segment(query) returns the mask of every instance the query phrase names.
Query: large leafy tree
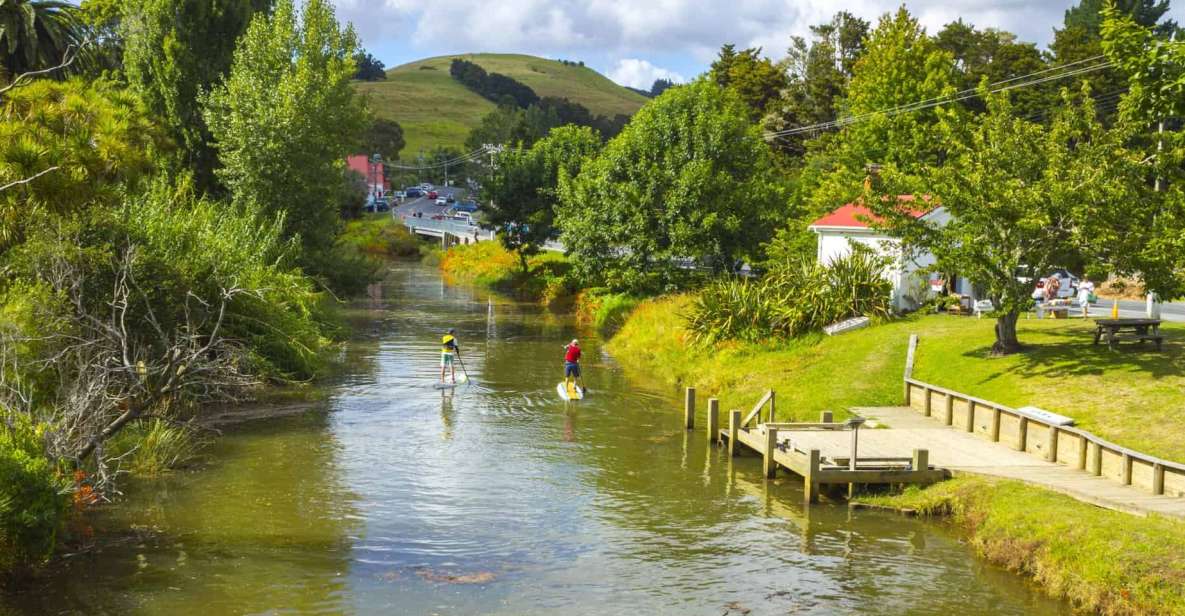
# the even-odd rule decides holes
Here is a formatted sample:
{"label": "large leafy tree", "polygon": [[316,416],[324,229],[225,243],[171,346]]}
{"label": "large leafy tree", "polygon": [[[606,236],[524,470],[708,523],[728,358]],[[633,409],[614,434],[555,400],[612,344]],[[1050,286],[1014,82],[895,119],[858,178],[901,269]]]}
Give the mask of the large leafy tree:
{"label": "large leafy tree", "polygon": [[755,120],[761,118],[772,101],[777,99],[781,91],[787,84],[786,74],[780,67],[767,58],[761,57],[761,48],[752,48],[736,51],[734,45],[726,44],[722,48],[716,60],[712,64],[708,76],[720,86],[733,89],[750,109],[750,117]]}
{"label": "large leafy tree", "polygon": [[499,232],[498,237],[503,245],[520,256],[521,266],[526,272],[528,256],[539,252],[547,241],[555,238],[559,231],[555,226],[555,214],[558,204],[558,187],[561,177],[571,177],[577,174],[584,161],[595,153],[601,145],[600,136],[592,129],[587,127],[563,126],[552,130],[548,136],[528,148],[516,147],[505,149],[497,158],[493,168],[482,183],[482,194],[487,202],[484,211],[486,224]]}
{"label": "large leafy tree", "polygon": [[0,84],[23,73],[45,69],[61,64],[69,50],[78,50],[86,37],[86,30],[75,5],[57,0],[0,0]]}
{"label": "large leafy tree", "polygon": [[369,155],[376,153],[380,154],[384,160],[391,161],[398,160],[400,153],[406,145],[404,133],[400,124],[394,120],[375,118],[365,132],[362,139],[362,152]]}
{"label": "large leafy tree", "polygon": [[[978,30],[972,25],[959,20],[948,24],[934,36],[938,47],[951,54],[955,61],[959,90],[974,90],[984,79],[991,84],[1031,74],[1046,68],[1046,61],[1034,44],[1017,42],[1015,34],[995,29]],[[1025,117],[1040,117],[1049,106],[1057,101],[1055,83],[1047,87],[1030,87],[1016,90],[1014,96],[1014,111]],[[965,106],[977,112],[985,110],[985,102],[977,97],[961,101]]]}
{"label": "large leafy tree", "polygon": [[1128,245],[1148,236],[1156,208],[1141,192],[1148,171],[1139,153],[1125,147],[1129,134],[1119,128],[1108,130],[1095,120],[1088,103],[1076,105],[1066,95],[1063,108],[1048,127],[1016,116],[1006,96],[984,94],[989,108],[974,122],[941,119],[942,141],[949,150],[943,165],[927,169],[922,175],[929,192],[944,211],[919,219],[904,212],[896,196],[914,181],[887,166],[883,182],[866,195],[867,204],[889,221],[887,226],[900,236],[908,250],[932,252],[941,270],[958,272],[983,288],[998,310],[994,354],[1010,354],[1022,349],[1015,330],[1019,314],[1031,305],[1031,283],[1021,281],[1015,273],[1022,267],[1039,273],[1070,262],[1091,261],[1123,265],[1126,256],[1112,252],[1099,253],[1099,233],[1128,235]]}
{"label": "large leafy tree", "polygon": [[268,10],[272,0],[128,0],[122,7],[118,28],[124,46],[123,57],[125,73],[130,84],[145,100],[151,113],[162,122],[178,146],[177,168],[193,174],[202,189],[209,191],[217,188],[214,172],[218,159],[211,145],[211,135],[203,117],[199,94],[210,90],[224,78],[230,69],[237,42],[255,14]]}
{"label": "large leafy tree", "polygon": [[228,78],[206,97],[205,119],[211,129],[222,168],[217,171],[236,204],[270,215],[283,215],[285,236],[299,236],[305,248],[305,264],[331,248],[338,226],[336,195],[347,155],[357,147],[368,120],[363,102],[350,83],[355,71],[353,58],[358,42],[351,27],[340,28],[328,0],[308,0],[299,12],[291,0],[279,0],[272,15],[256,15],[241,40]]}
{"label": "large leafy tree", "polygon": [[572,178],[561,179],[558,218],[562,242],[575,258],[575,268],[591,282],[628,290],[656,290],[679,284],[685,272],[676,260],[690,258],[724,272],[738,259],[752,256],[767,238],[773,221],[782,217],[785,209],[778,186],[773,181],[771,154],[758,128],[749,121],[749,109],[732,89],[721,88],[709,79],[701,79],[691,84],[669,90],[640,110],[622,132]]}

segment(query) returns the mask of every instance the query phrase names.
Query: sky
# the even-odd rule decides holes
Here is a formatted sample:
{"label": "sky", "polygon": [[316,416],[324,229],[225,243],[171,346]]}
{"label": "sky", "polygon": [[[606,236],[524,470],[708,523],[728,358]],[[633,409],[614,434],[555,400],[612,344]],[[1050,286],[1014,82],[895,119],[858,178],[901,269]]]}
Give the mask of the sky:
{"label": "sky", "polygon": [[[623,85],[648,89],[657,77],[683,81],[704,72],[723,43],[734,43],[740,48],[760,46],[770,58],[781,59],[793,35],[808,36],[810,25],[824,22],[842,8],[875,24],[878,16],[896,9],[902,0],[846,0],[842,3],[825,0],[334,0],[340,20],[353,22],[367,50],[390,67],[431,56],[481,52],[522,53],[556,59],[579,60]],[[995,27],[1013,32],[1021,39],[1045,47],[1051,41],[1053,28],[1062,22],[1065,9],[1077,0],[912,0],[905,3],[931,34],[958,17],[980,28]],[[1185,0],[1176,0],[1169,14],[1180,23],[1185,22]]]}

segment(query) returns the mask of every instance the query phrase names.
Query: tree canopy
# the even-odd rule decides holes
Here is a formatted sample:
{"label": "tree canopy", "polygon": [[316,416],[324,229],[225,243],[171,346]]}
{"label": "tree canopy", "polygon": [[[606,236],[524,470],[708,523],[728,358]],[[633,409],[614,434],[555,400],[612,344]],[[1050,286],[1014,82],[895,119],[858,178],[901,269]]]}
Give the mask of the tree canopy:
{"label": "tree canopy", "polygon": [[78,51],[86,38],[86,31],[77,6],[68,2],[53,0],[3,0],[0,4],[0,83],[4,83],[20,74],[52,67],[62,64],[68,50]]}
{"label": "tree canopy", "polygon": [[687,275],[675,260],[690,259],[718,271],[730,271],[736,260],[756,253],[785,208],[779,185],[772,175],[772,159],[759,130],[749,119],[749,109],[733,90],[719,87],[714,81],[704,79],[672,89],[641,109],[617,138],[612,139],[574,178],[561,178],[559,221],[564,245],[576,258],[576,270],[589,281],[627,291],[660,290],[679,284]]}

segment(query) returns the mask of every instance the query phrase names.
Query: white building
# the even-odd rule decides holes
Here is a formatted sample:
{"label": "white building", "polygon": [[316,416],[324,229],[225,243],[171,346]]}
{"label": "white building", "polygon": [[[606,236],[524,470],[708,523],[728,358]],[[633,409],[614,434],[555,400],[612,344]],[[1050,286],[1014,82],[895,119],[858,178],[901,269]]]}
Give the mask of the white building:
{"label": "white building", "polygon": [[[941,274],[927,272],[936,262],[934,256],[928,253],[905,255],[900,240],[873,226],[880,218],[863,205],[848,203],[815,221],[808,228],[818,235],[817,258],[820,263],[828,264],[851,253],[853,245],[858,244],[871,248],[874,252],[891,259],[884,275],[892,282],[892,302],[895,309],[903,311],[916,309],[931,293],[940,291],[946,284]],[[909,213],[917,218],[942,225],[950,217],[942,207],[930,208],[912,208]],[[972,286],[965,278],[956,277],[953,287],[958,294],[972,296]],[[904,195],[899,198],[902,203],[911,203],[915,198],[911,195]]]}

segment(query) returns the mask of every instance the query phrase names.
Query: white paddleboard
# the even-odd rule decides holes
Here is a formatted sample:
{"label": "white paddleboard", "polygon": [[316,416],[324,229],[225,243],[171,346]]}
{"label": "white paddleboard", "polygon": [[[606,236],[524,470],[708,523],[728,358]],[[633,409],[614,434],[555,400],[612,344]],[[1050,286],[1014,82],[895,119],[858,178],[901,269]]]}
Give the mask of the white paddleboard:
{"label": "white paddleboard", "polygon": [[568,388],[566,383],[562,382],[557,384],[557,392],[562,399],[566,400],[578,400],[583,398],[584,392],[580,387],[573,384],[571,388]]}
{"label": "white paddleboard", "polygon": [[452,389],[458,386],[460,383],[455,384],[453,383],[435,383],[432,388],[439,390],[448,389]]}

